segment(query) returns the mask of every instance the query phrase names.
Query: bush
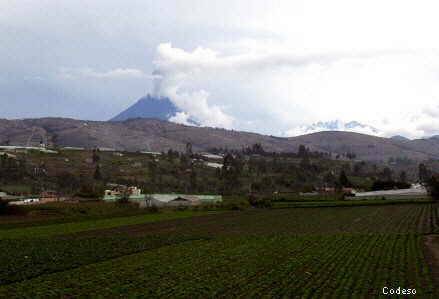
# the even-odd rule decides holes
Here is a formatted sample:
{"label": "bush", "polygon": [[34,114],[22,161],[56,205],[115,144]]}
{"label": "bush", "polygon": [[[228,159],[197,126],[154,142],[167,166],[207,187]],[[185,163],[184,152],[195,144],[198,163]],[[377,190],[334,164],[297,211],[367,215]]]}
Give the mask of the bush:
{"label": "bush", "polygon": [[152,213],[159,213],[160,211],[160,210],[157,206],[153,205],[154,206],[151,206],[147,208],[146,209],[147,212]]}
{"label": "bush", "polygon": [[439,180],[434,176],[432,176],[427,182],[427,188],[430,195],[434,200],[439,200]]}
{"label": "bush", "polygon": [[121,194],[123,195],[117,199],[116,203],[119,204],[128,204],[129,202],[129,195],[124,193],[125,194]]}
{"label": "bush", "polygon": [[257,208],[271,208],[272,206],[272,199],[269,197],[260,197],[253,194],[250,194],[248,198],[248,201],[251,206]]}
{"label": "bush", "polygon": [[9,205],[7,201],[0,198],[0,215],[12,215],[23,214],[24,212],[22,208],[17,206],[13,206]]}
{"label": "bush", "polygon": [[406,189],[410,188],[410,184],[409,183],[396,181],[390,180],[391,181],[376,180],[373,184],[371,189],[374,191],[379,190],[383,190],[402,189]]}
{"label": "bush", "polygon": [[8,202],[4,200],[0,199],[0,215],[4,215],[7,214],[8,210]]}

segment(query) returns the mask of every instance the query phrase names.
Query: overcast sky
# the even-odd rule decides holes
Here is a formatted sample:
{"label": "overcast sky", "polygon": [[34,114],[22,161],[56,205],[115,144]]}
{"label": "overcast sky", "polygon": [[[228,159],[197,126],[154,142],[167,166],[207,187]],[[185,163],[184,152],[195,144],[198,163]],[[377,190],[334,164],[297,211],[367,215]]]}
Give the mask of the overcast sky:
{"label": "overcast sky", "polygon": [[341,129],[345,123],[354,120],[378,129],[361,128],[357,131],[385,136],[400,134],[409,137],[421,137],[439,134],[439,40],[437,36],[439,3],[435,1],[356,1],[352,0],[314,1],[223,1],[163,1],[67,1],[17,1],[1,0],[0,8],[0,118],[19,118],[58,116],[98,120],[107,120],[147,93],[168,96],[183,111],[172,120],[182,122],[191,117],[206,125],[252,131],[282,136],[302,134],[313,123],[338,120]]}

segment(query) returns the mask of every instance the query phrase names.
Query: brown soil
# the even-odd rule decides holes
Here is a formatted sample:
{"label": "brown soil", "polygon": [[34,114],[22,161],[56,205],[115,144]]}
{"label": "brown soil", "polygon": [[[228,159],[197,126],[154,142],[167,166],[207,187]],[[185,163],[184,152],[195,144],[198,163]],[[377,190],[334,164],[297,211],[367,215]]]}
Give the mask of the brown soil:
{"label": "brown soil", "polygon": [[193,217],[180,219],[168,220],[150,223],[124,226],[113,228],[89,231],[68,235],[71,237],[109,236],[117,234],[121,234],[131,236],[136,236],[168,234],[174,234],[172,233],[182,234],[186,233],[208,235],[217,235],[230,230],[225,230],[224,223],[233,223],[233,220],[240,216],[240,212],[225,212],[225,213]]}

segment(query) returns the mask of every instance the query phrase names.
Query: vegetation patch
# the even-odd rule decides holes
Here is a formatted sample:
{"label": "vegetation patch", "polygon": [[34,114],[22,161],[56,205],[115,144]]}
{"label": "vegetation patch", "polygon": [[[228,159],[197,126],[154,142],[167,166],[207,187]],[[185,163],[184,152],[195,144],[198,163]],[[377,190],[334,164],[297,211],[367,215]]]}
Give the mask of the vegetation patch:
{"label": "vegetation patch", "polygon": [[432,296],[434,290],[427,266],[420,255],[420,237],[412,235],[339,235],[337,236],[265,237],[244,237],[220,239],[208,241],[196,241],[165,247],[57,273],[44,275],[37,278],[0,287],[0,296],[9,298],[62,297],[150,297],[195,298],[218,297],[225,298],[240,297],[296,297],[320,298],[324,296],[335,297],[361,297],[378,296],[384,286],[406,285],[416,289],[418,295]]}
{"label": "vegetation patch", "polygon": [[0,239],[17,238],[29,237],[29,238],[68,234],[93,230],[104,229],[122,226],[130,225],[174,219],[192,217],[200,215],[204,215],[215,212],[192,211],[188,210],[186,211],[172,211],[161,213],[146,214],[126,217],[117,217],[106,219],[94,220],[90,220],[75,222],[58,224],[35,226],[22,228],[8,229],[4,229],[0,230]]}

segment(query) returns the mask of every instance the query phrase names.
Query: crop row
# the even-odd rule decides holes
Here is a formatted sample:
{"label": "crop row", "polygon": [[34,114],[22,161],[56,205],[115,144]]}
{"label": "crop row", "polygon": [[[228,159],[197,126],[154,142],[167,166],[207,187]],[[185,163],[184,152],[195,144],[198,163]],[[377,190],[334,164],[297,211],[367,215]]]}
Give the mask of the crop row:
{"label": "crop row", "polygon": [[[263,235],[280,233],[289,234],[323,234],[346,233],[432,233],[439,230],[438,205],[432,204],[405,204],[403,205],[315,208],[295,208],[266,210],[262,211],[254,210],[238,212],[226,212],[218,213],[185,211],[142,215],[127,217],[118,217],[91,221],[91,220],[42,226],[10,229],[0,229],[0,239],[45,237],[105,229],[112,229],[116,232],[122,230],[131,225],[144,226],[144,234],[157,234],[155,222],[176,219],[180,219],[177,230],[194,232],[198,234],[231,235]],[[193,216],[210,214],[210,215],[198,218]]]}
{"label": "crop row", "polygon": [[[221,236],[264,235],[285,234],[291,235],[302,234],[328,234],[351,233],[381,233],[385,234],[404,233],[432,233],[437,226],[438,221],[437,214],[438,206],[430,204],[407,204],[403,205],[346,207],[314,208],[300,208],[244,211],[221,213],[207,217],[193,218],[179,221],[178,227],[173,227],[173,231],[187,232],[206,235]],[[143,230],[146,234],[151,232],[158,233],[155,225],[145,225]],[[160,228],[167,232],[174,224],[167,228],[163,223]],[[119,228],[114,231],[123,231],[130,232],[123,228]],[[136,232],[142,231],[142,226]]]}
{"label": "crop row", "polygon": [[0,288],[0,297],[67,297],[71,296],[112,297],[163,297],[171,298],[186,297],[194,298],[217,297],[227,298],[239,296],[252,297],[290,297],[299,296],[308,298],[335,297],[333,298],[378,296],[383,286],[403,286],[417,289],[417,295],[430,295],[434,292],[427,267],[421,255],[420,235],[357,235],[258,237],[241,237],[189,242],[160,248],[103,262],[80,267],[76,269],[53,274],[44,275],[24,282],[11,284]]}
{"label": "crop row", "polygon": [[87,220],[65,223],[35,226],[27,227],[0,229],[0,239],[25,238],[45,237],[77,233],[87,231],[113,228],[122,226],[135,225],[175,219],[180,219],[210,214],[215,213],[216,212],[196,211],[169,211],[171,212],[145,214],[121,217],[113,217],[104,219],[92,220]]}
{"label": "crop row", "polygon": [[85,265],[157,248],[173,244],[190,241],[196,239],[202,239],[202,237],[190,236],[165,235],[159,236],[150,235],[138,238],[119,235],[97,237],[93,236],[61,238],[50,238],[18,239],[2,240],[0,243],[0,286],[32,278],[41,275],[76,268]]}

